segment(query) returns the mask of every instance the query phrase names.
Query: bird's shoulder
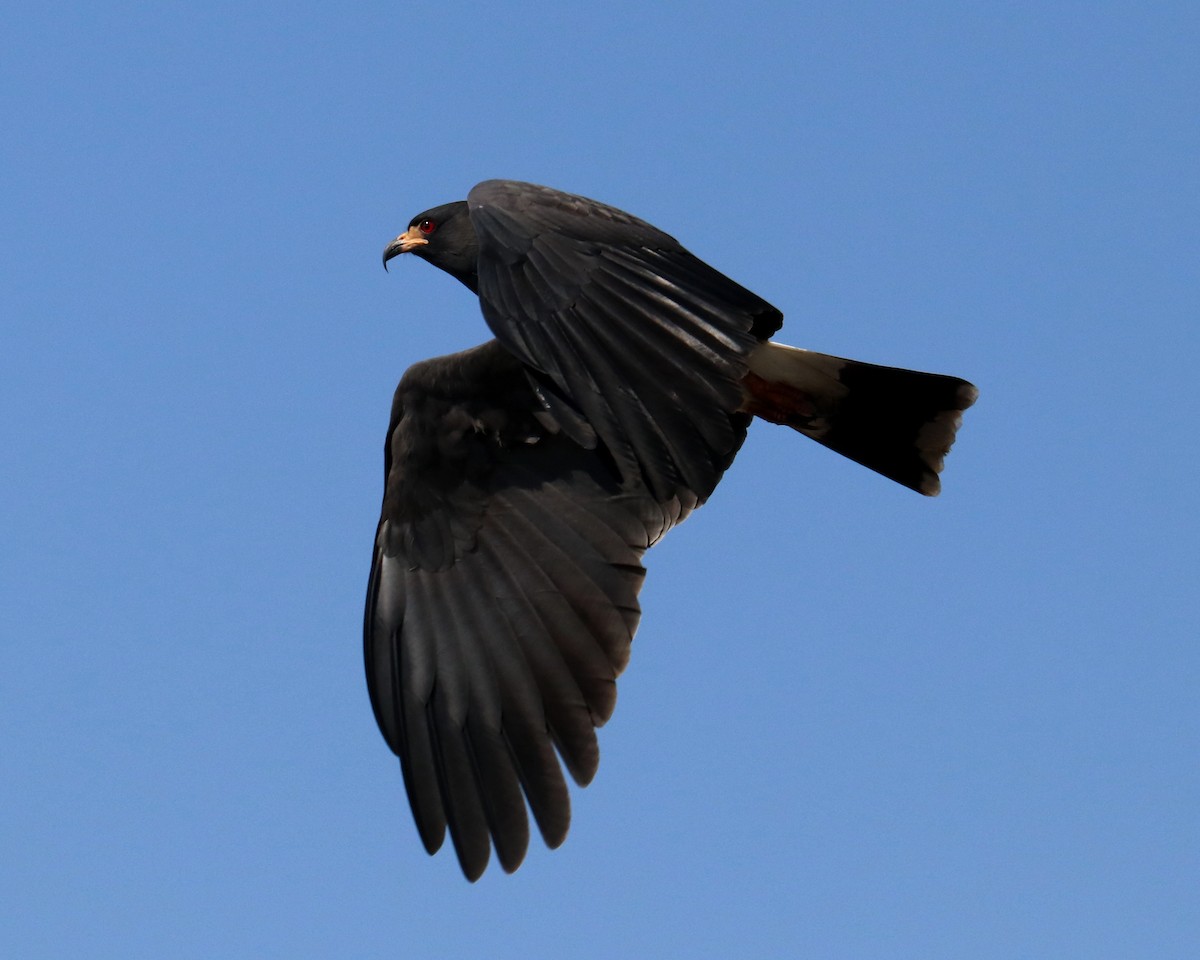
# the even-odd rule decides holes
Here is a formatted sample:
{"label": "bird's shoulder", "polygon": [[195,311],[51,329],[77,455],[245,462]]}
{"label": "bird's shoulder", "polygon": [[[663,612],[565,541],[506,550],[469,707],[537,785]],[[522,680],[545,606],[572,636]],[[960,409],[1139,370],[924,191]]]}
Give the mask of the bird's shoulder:
{"label": "bird's shoulder", "polygon": [[517,246],[548,234],[580,241],[661,249],[683,249],[675,238],[649,223],[623,210],[586,197],[527,182],[494,179],[478,183],[467,195],[472,222],[481,233],[495,235],[509,246]]}
{"label": "bird's shoulder", "polygon": [[438,415],[457,410],[488,412],[532,410],[536,405],[526,377],[524,364],[494,339],[469,349],[416,362],[405,371],[395,391],[393,407],[392,426],[406,416],[413,418],[420,413]]}

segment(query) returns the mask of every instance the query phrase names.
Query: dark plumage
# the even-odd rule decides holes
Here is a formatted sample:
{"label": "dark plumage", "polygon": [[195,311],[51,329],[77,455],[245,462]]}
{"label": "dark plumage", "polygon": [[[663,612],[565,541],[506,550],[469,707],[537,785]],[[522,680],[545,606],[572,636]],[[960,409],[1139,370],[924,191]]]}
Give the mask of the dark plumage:
{"label": "dark plumage", "polygon": [[428,260],[475,291],[495,340],[461,353],[416,364],[405,374],[396,392],[385,452],[385,490],[368,591],[364,630],[368,686],[377,723],[400,762],[416,826],[429,853],[437,851],[448,827],[464,873],[473,881],[484,871],[492,845],[504,870],[516,870],[528,846],[527,804],[547,845],[556,846],[566,837],[570,804],[558,757],[579,785],[589,783],[599,763],[595,731],[613,713],[616,678],[626,664],[638,622],[643,552],[710,495],[742,443],[752,415],[787,425],[921,493],[936,494],[940,467],[975,388],[956,378],[859,363],[768,342],[783,320],[778,310],[688,253],[673,238],[620,210],[548,188],[508,181],[485,181],[462,200],[422,212],[384,251],[384,262],[404,251]]}

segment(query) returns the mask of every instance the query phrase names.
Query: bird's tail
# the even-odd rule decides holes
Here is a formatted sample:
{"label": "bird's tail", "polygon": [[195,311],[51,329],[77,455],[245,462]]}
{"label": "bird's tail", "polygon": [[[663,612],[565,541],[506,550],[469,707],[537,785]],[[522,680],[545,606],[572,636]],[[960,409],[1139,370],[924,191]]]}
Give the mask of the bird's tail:
{"label": "bird's tail", "polygon": [[848,360],[767,341],[750,356],[750,369],[743,381],[745,411],[772,422],[787,425],[835,451],[918,492],[932,497],[940,492],[939,474],[961,421],[961,412],[973,404],[979,392],[972,384],[958,378]]}

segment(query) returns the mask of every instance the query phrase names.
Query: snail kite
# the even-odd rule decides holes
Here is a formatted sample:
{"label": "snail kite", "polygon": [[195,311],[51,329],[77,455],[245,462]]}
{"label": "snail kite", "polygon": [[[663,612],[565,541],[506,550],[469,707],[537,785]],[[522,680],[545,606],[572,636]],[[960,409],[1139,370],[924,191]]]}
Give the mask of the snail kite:
{"label": "snail kite", "polygon": [[366,603],[364,631],[366,676],[374,714],[386,742],[398,757],[418,833],[430,854],[438,850],[448,827],[463,872],[472,881],[484,872],[492,847],[506,872],[519,867],[529,842],[528,808],[545,842],[553,848],[566,839],[570,802],[560,763],[581,786],[593,779],[599,759],[595,730],[613,714],[616,678],[627,664],[638,619],[643,552],[709,497],[742,443],[753,416],[785,425],[924,495],[937,494],[943,459],[977,390],[962,379],[856,362],[770,342],[783,317],[777,309],[686,251],[674,238],[623,211],[585,198],[526,183],[492,180],[473,187],[467,199],[423,211],[384,251],[384,262],[404,252],[429,261],[473,290],[495,339],[463,352],[418,363],[405,373],[395,394],[385,447],[385,486]]}

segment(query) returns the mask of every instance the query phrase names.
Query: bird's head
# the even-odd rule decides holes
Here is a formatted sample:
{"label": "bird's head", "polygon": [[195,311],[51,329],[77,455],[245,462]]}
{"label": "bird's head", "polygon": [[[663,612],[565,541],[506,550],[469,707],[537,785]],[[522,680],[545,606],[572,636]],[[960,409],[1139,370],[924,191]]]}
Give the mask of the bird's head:
{"label": "bird's head", "polygon": [[430,262],[462,282],[474,291],[477,285],[478,240],[470,220],[468,206],[464,200],[432,208],[419,214],[411,220],[407,229],[388,244],[382,254],[385,268],[389,260],[402,253],[411,253]]}

